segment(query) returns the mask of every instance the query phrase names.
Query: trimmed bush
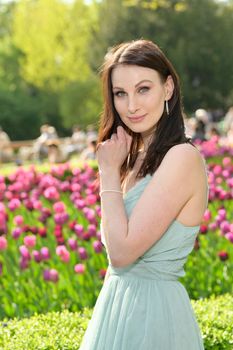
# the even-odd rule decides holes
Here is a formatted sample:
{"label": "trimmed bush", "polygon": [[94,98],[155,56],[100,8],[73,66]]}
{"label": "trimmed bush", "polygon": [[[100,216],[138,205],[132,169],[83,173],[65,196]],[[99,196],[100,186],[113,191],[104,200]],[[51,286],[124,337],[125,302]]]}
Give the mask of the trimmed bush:
{"label": "trimmed bush", "polygon": [[[92,313],[91,309],[84,308],[82,312],[73,313],[66,311],[60,313],[54,312],[42,315],[35,315],[30,318],[19,320],[15,319],[10,321],[5,320],[1,322],[0,333],[0,349],[7,350],[74,350],[78,349]],[[233,295],[226,294],[222,296],[196,301],[192,301],[193,306],[204,338],[205,350],[233,350]]]}

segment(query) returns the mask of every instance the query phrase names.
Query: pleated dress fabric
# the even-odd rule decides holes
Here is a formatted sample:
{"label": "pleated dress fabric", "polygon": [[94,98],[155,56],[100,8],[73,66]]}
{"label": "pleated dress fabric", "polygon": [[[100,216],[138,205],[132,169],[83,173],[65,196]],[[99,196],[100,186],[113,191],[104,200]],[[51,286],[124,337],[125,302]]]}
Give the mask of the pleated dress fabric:
{"label": "pleated dress fabric", "polygon": [[[185,274],[183,267],[189,254],[192,250],[199,230],[199,226],[185,226],[175,219],[162,237],[148,250],[132,264],[122,268],[116,268],[111,265],[108,256],[110,275],[108,280],[104,283],[97,300],[90,320],[79,350],[204,350],[201,334],[186,289],[177,279]],[[125,206],[128,218],[152,175],[147,175],[136,184],[124,197]],[[102,242],[106,245],[102,234]]]}

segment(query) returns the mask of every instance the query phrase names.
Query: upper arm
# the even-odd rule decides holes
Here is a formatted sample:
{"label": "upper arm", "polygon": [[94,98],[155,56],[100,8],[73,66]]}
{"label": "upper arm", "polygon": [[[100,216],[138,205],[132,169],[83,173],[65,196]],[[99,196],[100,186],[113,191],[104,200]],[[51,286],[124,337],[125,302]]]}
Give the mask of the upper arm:
{"label": "upper arm", "polygon": [[195,172],[199,170],[200,156],[197,151],[192,145],[182,144],[173,147],[168,151],[159,167],[154,174],[134,208],[128,222],[128,229],[127,236],[124,241],[122,249],[122,253],[119,259],[117,266],[124,266],[130,264],[145,253],[154,243],[160,239],[163,234],[185,205],[192,197],[195,192],[194,180]]}

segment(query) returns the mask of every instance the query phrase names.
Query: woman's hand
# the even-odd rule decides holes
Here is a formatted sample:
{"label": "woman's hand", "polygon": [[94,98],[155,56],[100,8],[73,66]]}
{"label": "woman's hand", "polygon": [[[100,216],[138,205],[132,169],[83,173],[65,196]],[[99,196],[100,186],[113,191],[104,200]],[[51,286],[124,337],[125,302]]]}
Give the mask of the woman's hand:
{"label": "woman's hand", "polygon": [[117,126],[117,133],[112,134],[111,138],[105,141],[98,144],[97,147],[97,152],[96,152],[98,164],[101,171],[108,169],[114,170],[115,169],[119,171],[121,167],[129,153],[132,140],[132,137],[126,132],[122,126]]}

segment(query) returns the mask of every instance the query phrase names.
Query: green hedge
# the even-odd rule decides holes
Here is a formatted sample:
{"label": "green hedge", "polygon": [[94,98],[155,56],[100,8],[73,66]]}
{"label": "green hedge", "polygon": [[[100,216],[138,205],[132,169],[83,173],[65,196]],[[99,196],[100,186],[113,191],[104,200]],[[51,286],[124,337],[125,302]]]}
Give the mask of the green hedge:
{"label": "green hedge", "polygon": [[[34,315],[33,317],[20,320],[5,320],[1,322],[0,335],[0,349],[3,350],[61,350],[74,350],[78,349],[82,338],[93,310],[84,309],[83,312],[75,313],[64,311],[60,313],[56,312],[52,312],[44,315]],[[203,335],[205,346],[205,350],[233,350],[233,296],[226,294],[226,295],[192,302]]]}

